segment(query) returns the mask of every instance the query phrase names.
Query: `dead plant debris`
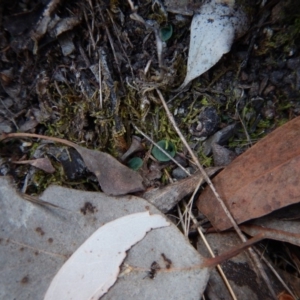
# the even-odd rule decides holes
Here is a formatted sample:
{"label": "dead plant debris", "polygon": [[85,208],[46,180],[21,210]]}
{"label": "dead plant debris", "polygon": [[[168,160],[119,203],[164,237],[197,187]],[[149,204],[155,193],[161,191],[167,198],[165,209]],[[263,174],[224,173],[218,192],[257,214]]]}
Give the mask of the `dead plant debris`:
{"label": "dead plant debris", "polygon": [[[275,282],[270,274],[265,295],[252,296],[265,299],[291,297],[300,298],[295,282],[299,282],[299,239],[294,219],[280,220],[261,216],[283,207],[299,201],[297,186],[298,121],[300,113],[300,18],[300,8],[297,1],[228,1],[220,7],[230,12],[226,15],[231,21],[230,38],[226,28],[218,42],[210,41],[201,45],[210,52],[212,45],[221,45],[222,52],[209,68],[198,68],[198,30],[197,23],[204,22],[209,36],[217,18],[209,9],[219,6],[219,1],[191,1],[187,0],[111,1],[79,0],[73,1],[49,0],[10,1],[4,0],[0,5],[0,175],[11,175],[25,199],[51,209],[51,201],[44,202],[37,197],[51,184],[88,191],[100,191],[112,195],[138,193],[170,216],[180,219],[180,228],[187,236],[195,229],[189,224],[192,212],[198,215],[193,226],[203,225],[200,231],[212,232],[211,223],[216,230],[228,229],[233,224],[255,219],[252,223],[243,224],[242,230],[250,236],[263,232],[264,238],[281,240],[283,251],[274,258],[275,249],[268,240],[258,244],[268,256],[264,263],[272,266],[288,284]],[[220,200],[225,200],[229,214],[234,215],[231,223],[207,187],[203,192],[204,177],[209,185],[213,171],[204,168],[228,165],[213,181]],[[159,162],[151,154],[154,143],[163,140],[172,143],[177,154],[169,162]],[[236,262],[230,261],[225,268],[229,280],[239,285],[238,278],[227,269],[236,269]],[[142,161],[142,167],[136,172],[126,166],[133,156]],[[246,274],[254,274],[248,259],[247,264],[237,266]],[[218,288],[211,283],[206,293],[207,300],[213,297]],[[97,204],[81,206],[87,218]],[[225,283],[228,294],[235,300],[235,292]],[[18,282],[28,283],[28,275],[22,274]],[[240,23],[237,11],[245,15],[246,22]],[[203,175],[193,174],[198,168],[199,161]],[[162,109],[162,98],[167,102],[167,110]],[[239,292],[254,287],[247,283]],[[192,200],[199,197],[197,210]],[[221,47],[215,47],[211,53],[215,53]],[[153,272],[153,278],[159,274],[158,270]],[[65,145],[59,144],[61,140],[68,141]],[[186,207],[181,200],[189,200]],[[207,17],[201,20],[201,12]],[[185,139],[180,138],[177,129]],[[243,35],[238,32],[242,27]],[[222,24],[227,22],[223,17]]]}

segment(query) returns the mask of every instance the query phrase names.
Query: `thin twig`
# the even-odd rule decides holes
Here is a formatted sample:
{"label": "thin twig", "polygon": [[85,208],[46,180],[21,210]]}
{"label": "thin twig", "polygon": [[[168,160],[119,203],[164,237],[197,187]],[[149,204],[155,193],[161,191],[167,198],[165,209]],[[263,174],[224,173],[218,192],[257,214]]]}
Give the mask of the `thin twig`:
{"label": "thin twig", "polygon": [[99,76],[99,99],[100,109],[104,108],[103,107],[103,103],[102,90],[102,78],[101,80],[102,75],[101,72],[102,74],[101,69],[101,57],[99,54],[99,64],[98,68]]}
{"label": "thin twig", "polygon": [[[202,231],[200,225],[199,227],[198,222],[196,218],[191,211],[189,211],[189,215],[195,225],[197,225],[197,230],[202,239],[203,242],[209,252],[211,256],[211,257],[215,257],[215,255],[210,246],[205,236]],[[237,300],[237,298],[227,278],[220,265],[217,265],[216,267],[225,284],[228,289],[228,290],[232,297],[232,299]],[[189,210],[187,205],[185,201],[183,202],[186,210],[187,211]]]}
{"label": "thin twig", "polygon": [[1,102],[4,107],[12,116],[12,118],[7,117],[5,113],[4,116],[13,123],[18,130],[19,130],[18,124],[17,126],[15,119],[14,118],[16,117],[14,113],[8,108],[2,99],[3,98],[0,98]]}
{"label": "thin twig", "polygon": [[160,90],[156,89],[156,90],[163,105],[165,109],[167,115],[169,119],[175,130],[179,136],[184,145],[190,154],[193,160],[201,172],[204,178],[210,187],[215,196],[229,219],[232,225],[244,243],[246,240],[234,219],[221,198],[217,192],[210,179],[203,167],[199,162],[197,158],[179,129],[174,118],[169,109]]}
{"label": "thin twig", "polygon": [[143,24],[146,28],[151,30],[154,34],[155,35],[157,52],[158,59],[160,70],[161,68],[160,76],[163,76],[164,70],[163,50],[165,46],[160,36],[159,31],[159,26],[154,20],[151,25],[144,20],[141,16],[137,14],[137,9],[133,4],[131,0],[128,0],[128,1],[133,13],[129,17],[134,20]]}
{"label": "thin twig", "polygon": [[55,142],[61,143],[74,148],[78,147],[76,144],[70,141],[64,139],[53,137],[43,135],[27,133],[7,133],[9,134],[4,134],[0,135],[0,141],[1,141],[8,138],[22,138],[26,137],[35,138],[41,139],[48,140]]}
{"label": "thin twig", "polygon": [[[105,26],[106,35],[107,35],[109,41],[113,54],[116,64],[120,78],[120,82],[123,90],[125,90],[123,80],[121,75],[122,75],[120,67],[120,63],[117,57],[115,49],[113,40],[109,30],[108,26]],[[105,19],[102,13],[102,11],[100,7],[98,6],[99,13],[101,17],[103,23],[105,24]]]}
{"label": "thin twig", "polygon": [[[170,121],[181,140],[190,154],[192,158],[201,172],[204,178],[211,189],[217,200],[221,206],[241,240],[244,242],[248,241],[238,226],[232,215],[216,190],[212,182],[202,166],[199,162],[197,158],[187,142],[177,125],[175,120],[168,107],[160,90],[156,89],[160,99],[165,109],[167,115]],[[252,258],[260,272],[262,277],[266,283],[273,297],[276,298],[276,293],[275,293],[259,259],[255,252],[249,247],[249,252]]]}
{"label": "thin twig", "polygon": [[178,223],[181,223],[183,231],[184,231],[184,235],[186,236],[188,235],[188,231],[186,231],[186,227],[184,225],[184,220],[183,215],[178,204],[177,205],[177,209],[180,222]]}
{"label": "thin twig", "polygon": [[[193,202],[194,199],[196,194],[203,183],[203,179],[201,178],[198,183],[188,203],[185,208],[185,210],[183,214],[185,221],[185,225],[187,229],[187,233],[190,226],[190,219],[192,219],[188,216],[191,216],[192,212],[192,208]],[[189,217],[184,217],[187,216]]]}
{"label": "thin twig", "polygon": [[94,8],[93,4],[91,0],[88,0],[89,5],[90,5],[92,17],[92,25],[91,29],[93,33],[95,26],[95,19]]}
{"label": "thin twig", "polygon": [[28,185],[28,179],[31,174],[31,172],[27,172],[25,177],[24,180],[23,185],[21,190],[22,194],[26,194],[26,192]]}
{"label": "thin twig", "polygon": [[42,206],[46,206],[60,209],[64,210],[68,210],[67,209],[54,204],[47,201],[45,201],[37,197],[33,196],[23,193],[18,193],[18,194],[21,198],[31,202]]}
{"label": "thin twig", "polygon": [[161,147],[155,142],[147,135],[143,132],[132,122],[131,121],[132,126],[142,135],[150,142],[153,144],[171,160],[179,167],[189,176],[191,176],[190,172],[186,169],[180,164],[172,157]]}
{"label": "thin twig", "polygon": [[252,142],[250,136],[248,132],[245,124],[239,113],[238,109],[238,105],[239,105],[241,98],[242,100],[242,94],[240,98],[237,102],[236,107],[236,112],[241,123],[243,127],[244,131],[245,134],[249,145],[252,146]]}
{"label": "thin twig", "polygon": [[297,299],[300,297],[296,297],[294,294],[281,277],[278,273],[261,252],[256,246],[254,249],[260,256],[264,262],[269,268],[276,277],[280,282],[289,294],[295,298],[293,299]]}
{"label": "thin twig", "polygon": [[137,8],[137,6],[136,8],[132,0],[127,0],[132,11],[135,12],[136,12]]}
{"label": "thin twig", "polygon": [[130,69],[131,71],[132,78],[136,77],[134,75],[134,74],[132,66],[129,58],[124,48],[123,44],[120,39],[121,33],[119,29],[117,27],[109,10],[107,10],[108,15],[110,18],[113,25],[113,28],[115,32],[115,36],[116,36],[119,42],[119,45],[122,50],[123,53],[126,58],[127,61]]}
{"label": "thin twig", "polygon": [[79,45],[79,51],[85,63],[87,68],[89,68],[91,64],[81,45]]}
{"label": "thin twig", "polygon": [[93,35],[92,30],[90,26],[88,17],[86,11],[85,6],[83,6],[84,17],[87,25],[90,37],[92,42],[93,48],[94,51],[96,49],[96,45]]}

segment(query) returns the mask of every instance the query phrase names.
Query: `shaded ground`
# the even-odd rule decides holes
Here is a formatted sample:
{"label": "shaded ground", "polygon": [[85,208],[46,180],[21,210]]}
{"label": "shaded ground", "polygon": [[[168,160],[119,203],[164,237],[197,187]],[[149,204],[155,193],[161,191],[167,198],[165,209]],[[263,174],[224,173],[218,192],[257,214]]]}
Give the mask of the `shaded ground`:
{"label": "shaded ground", "polygon": [[[168,20],[159,8],[150,2],[139,4],[138,14],[150,22],[155,22],[162,28],[169,24],[173,25],[173,34],[166,44],[163,54],[163,68],[159,67],[154,33],[142,24],[130,18],[131,10],[127,3],[103,3],[99,6],[90,2],[61,3],[50,6],[50,21],[55,23],[45,28],[42,14],[45,10],[45,3],[36,1],[20,2],[16,1],[2,3],[1,20],[1,91],[1,132],[21,131],[38,133],[65,138],[89,147],[106,151],[117,157],[121,156],[129,146],[132,134],[136,134],[131,125],[131,121],[156,141],[166,139],[174,142],[180,152],[184,149],[160,107],[160,102],[154,89],[159,88],[167,100],[172,99],[171,108],[182,131],[191,142],[205,165],[212,165],[213,161],[205,154],[196,138],[202,135],[197,130],[199,113],[206,107],[214,107],[220,120],[209,134],[230,124],[237,124],[234,135],[224,138],[228,148],[238,154],[271,130],[299,114],[299,69],[300,61],[297,40],[300,28],[297,12],[293,6],[272,3],[264,9],[255,8],[257,13],[253,18],[252,26],[244,37],[235,43],[231,52],[209,71],[194,81],[193,85],[178,95],[172,91],[184,80],[191,17],[168,13]],[[34,152],[32,145],[20,150],[17,142],[13,160],[18,160],[25,152],[28,159]],[[12,166],[2,166],[2,174],[15,173],[20,180],[28,170],[17,170]],[[102,83],[99,87],[99,62]],[[2,157],[8,156],[3,149]],[[61,176],[53,180],[62,181]]]}
{"label": "shaded ground", "polygon": [[[127,2],[109,1],[96,2],[92,1],[51,1],[47,11],[47,0],[33,1],[2,1],[0,15],[0,132],[29,132],[64,138],[86,147],[101,150],[120,158],[128,148],[134,135],[140,135],[133,127],[133,123],[155,141],[166,139],[174,143],[184,162],[188,167],[185,150],[165,115],[155,89],[160,89],[174,114],[180,128],[191,144],[205,166],[212,166],[219,157],[214,157],[204,149],[200,139],[230,125],[235,125],[225,137],[222,143],[233,157],[241,153],[258,140],[277,127],[300,114],[300,65],[299,36],[300,30],[299,3],[294,4],[290,1],[270,1],[265,8],[254,7],[251,27],[245,36],[235,42],[230,53],[224,56],[218,64],[199,78],[181,93],[173,92],[184,80],[188,52],[190,16],[183,16],[169,13],[167,18],[157,5],[153,7],[151,1],[141,1],[137,3],[139,15],[149,22],[155,22],[160,29],[172,25],[173,32],[164,49],[162,62],[157,58],[156,41],[153,31],[130,17],[132,11]],[[86,171],[75,151],[37,141],[18,141],[3,142],[0,149],[0,175],[12,174],[20,188],[29,193],[39,193],[52,182],[81,189],[95,190],[99,188],[94,177]],[[158,164],[149,159],[144,150],[137,155],[143,158],[149,187],[166,184],[175,167],[169,163]],[[56,170],[54,174],[46,174],[27,165],[16,165],[11,162],[45,156],[50,158]],[[207,117],[214,120],[215,125],[207,134],[199,133],[199,115],[205,118],[208,110],[212,113]],[[144,141],[145,149],[151,149],[150,142]]]}

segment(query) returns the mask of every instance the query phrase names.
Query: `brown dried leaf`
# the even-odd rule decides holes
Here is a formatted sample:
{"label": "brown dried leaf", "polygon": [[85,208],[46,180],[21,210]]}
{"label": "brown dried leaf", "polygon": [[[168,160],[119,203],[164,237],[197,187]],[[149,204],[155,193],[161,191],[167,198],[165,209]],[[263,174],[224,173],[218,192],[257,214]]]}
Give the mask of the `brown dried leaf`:
{"label": "brown dried leaf", "polygon": [[[299,182],[300,174],[300,141],[299,137],[300,125],[300,117],[297,117],[276,130],[260,141],[257,144],[237,158],[219,174],[212,180],[218,192],[238,224],[248,220],[260,217],[280,208],[300,201],[300,186]],[[198,199],[197,204],[198,209],[208,217],[215,229],[220,230],[224,230],[230,228],[231,224],[210,189],[207,187]]]}
{"label": "brown dried leaf", "polygon": [[[201,179],[203,184],[205,181],[201,173],[197,173],[189,177],[173,183],[166,186],[162,188],[153,189],[146,192],[144,194],[142,197],[147,200],[154,205],[161,211],[165,213],[171,209],[181,200],[186,196],[192,193]],[[216,167],[214,168],[210,168],[206,169],[207,175],[212,176],[222,168],[220,167]]]}
{"label": "brown dried leaf", "polygon": [[292,221],[284,220],[273,219],[267,216],[266,217],[256,220],[251,224],[242,225],[241,228],[244,232],[252,236],[254,236],[262,232],[266,238],[280,241],[285,242],[296,245],[300,247],[300,223],[296,221]]}
{"label": "brown dried leaf", "polygon": [[[267,286],[257,273],[255,267],[246,251],[222,263],[221,266],[229,282],[231,287],[235,294],[237,299],[242,299],[261,300],[259,299],[269,300],[274,299],[268,290]],[[206,234],[207,241],[215,253],[224,253],[241,242],[235,232],[230,232],[216,233],[210,233]],[[207,286],[206,292],[209,299],[224,299],[229,300],[233,299],[230,295],[228,289],[216,267],[211,273],[208,285]],[[201,239],[199,239],[197,243],[197,248],[199,252],[206,257],[210,256],[209,252]],[[269,276],[270,282],[276,293],[278,293],[282,290],[282,286],[273,276]],[[218,296],[222,294],[222,298]]]}
{"label": "brown dried leaf", "polygon": [[12,163],[19,164],[29,164],[48,173],[54,173],[55,171],[54,167],[53,167],[49,158],[45,157],[46,158],[40,158],[32,160],[15,161]]}
{"label": "brown dried leaf", "polygon": [[110,195],[123,195],[144,190],[144,187],[142,183],[142,178],[137,172],[130,169],[118,161],[108,154],[99,151],[91,150],[81,147],[75,144],[74,147],[79,153],[82,157],[88,169],[95,174],[104,193]]}
{"label": "brown dried leaf", "polygon": [[145,190],[142,177],[136,172],[122,164],[110,155],[96,150],[90,150],[77,145],[70,141],[58,138],[35,134],[25,133],[9,133],[0,135],[0,141],[1,141],[7,138],[17,138],[24,137],[39,138],[56,142],[61,143],[74,148],[82,157],[88,169],[95,174],[104,193],[116,196]]}
{"label": "brown dried leaf", "polygon": [[288,206],[265,216],[242,225],[240,227],[244,232],[251,236],[261,233],[263,233],[266,238],[281,241],[300,246],[300,203]]}

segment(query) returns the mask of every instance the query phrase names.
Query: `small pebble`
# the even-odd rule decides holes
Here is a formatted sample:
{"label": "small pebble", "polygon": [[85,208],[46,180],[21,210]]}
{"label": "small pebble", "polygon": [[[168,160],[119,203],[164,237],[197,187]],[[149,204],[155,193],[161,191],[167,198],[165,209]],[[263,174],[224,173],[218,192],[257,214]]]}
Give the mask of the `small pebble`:
{"label": "small pebble", "polygon": [[234,133],[235,129],[235,124],[231,124],[222,129],[217,132],[203,143],[203,153],[207,156],[211,154],[212,150],[212,145],[215,144],[224,144],[231,138]]}
{"label": "small pebble", "polygon": [[213,107],[206,107],[199,115],[197,123],[192,125],[190,129],[190,133],[195,136],[203,138],[205,138],[213,134],[217,129],[219,125],[220,119],[215,108]]}
{"label": "small pebble", "polygon": [[224,166],[228,165],[237,157],[236,153],[224,147],[217,144],[213,144],[212,147],[212,148],[214,163],[215,166]]}
{"label": "small pebble", "polygon": [[[173,168],[172,175],[173,178],[178,180],[186,178],[188,175],[180,168],[178,167],[174,169]],[[191,175],[194,171],[195,170],[191,167],[190,167],[185,168],[190,172]]]}

